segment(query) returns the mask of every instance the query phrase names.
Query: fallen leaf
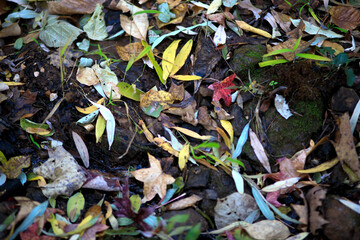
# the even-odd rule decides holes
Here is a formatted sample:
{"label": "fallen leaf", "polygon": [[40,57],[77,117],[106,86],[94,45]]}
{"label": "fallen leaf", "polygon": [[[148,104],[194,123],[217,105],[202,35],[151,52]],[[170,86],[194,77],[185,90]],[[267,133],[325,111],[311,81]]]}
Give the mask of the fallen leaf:
{"label": "fallen leaf", "polygon": [[86,182],[83,184],[82,188],[86,188],[95,189],[103,191],[119,191],[121,188],[118,178],[110,175],[110,174],[103,173],[96,170],[86,170],[87,178]]}
{"label": "fallen leaf", "polygon": [[253,27],[245,22],[244,21],[240,21],[236,20],[237,25],[242,29],[246,31],[249,31],[265,37],[268,38],[272,38],[272,35],[265,31],[257,28]]}
{"label": "fallen leaf", "polygon": [[[223,198],[217,200],[217,203],[214,209],[215,213],[214,212],[215,223],[218,229],[226,226],[236,221],[243,221],[251,214],[255,211],[259,211],[258,207],[253,197],[248,194],[235,192]],[[256,214],[255,221],[259,217],[260,213]]]}
{"label": "fallen leaf", "polygon": [[49,198],[55,198],[60,195],[70,196],[72,192],[81,188],[82,184],[86,181],[86,177],[84,172],[81,167],[77,163],[71,154],[66,151],[62,146],[58,146],[53,150],[49,150],[49,159],[39,167],[33,169],[33,172],[38,175],[42,176],[47,179],[54,180],[41,189],[45,196]]}
{"label": "fallen leaf", "polygon": [[118,54],[123,61],[128,61],[132,58],[134,58],[134,59],[142,52],[144,48],[141,42],[133,42],[135,43],[130,43],[124,46],[116,46],[116,50]]}
{"label": "fallen leaf", "polygon": [[106,26],[104,16],[103,7],[99,2],[96,6],[95,10],[90,18],[87,22],[83,27],[83,29],[86,33],[88,37],[92,40],[100,41],[105,39],[108,35],[106,30]]}
{"label": "fallen leaf", "polygon": [[285,239],[291,234],[288,228],[284,224],[277,220],[264,220],[260,221],[245,227],[244,228],[246,231],[252,238],[257,239],[278,240],[283,240]]}
{"label": "fallen leaf", "polygon": [[124,15],[120,15],[120,19],[121,25],[125,32],[132,36],[141,40],[147,41],[146,40],[147,32],[149,25],[149,23],[148,18],[146,13],[144,13],[133,15],[137,12],[142,11],[144,10],[134,5],[129,3],[124,0],[120,0],[117,5],[116,7],[126,13],[130,11],[132,15],[132,20],[128,17]]}
{"label": "fallen leaf", "polygon": [[170,74],[172,76],[176,74],[181,68],[185,63],[191,51],[193,43],[193,41],[191,38],[182,48],[176,56]]}
{"label": "fallen leaf", "polygon": [[165,83],[172,70],[174,63],[175,63],[176,51],[178,47],[180,40],[175,40],[167,47],[163,53],[162,59],[162,63],[163,77]]}
{"label": "fallen leaf", "polygon": [[212,84],[208,87],[209,89],[214,90],[214,92],[212,100],[214,101],[218,101],[222,98],[225,102],[226,106],[230,106],[231,102],[231,92],[235,91],[233,90],[235,89],[228,89],[228,88],[236,85],[233,83],[232,82],[236,76],[236,74],[232,74],[223,80],[223,81]]}
{"label": "fallen leaf", "polygon": [[[92,105],[92,106],[86,108],[82,108],[75,106],[76,109],[81,113],[85,114],[89,114],[97,110],[98,108],[96,106]],[[102,98],[98,100],[97,103],[98,104],[103,104],[103,103],[105,99],[106,98]]]}
{"label": "fallen leaf", "polygon": [[360,11],[353,7],[349,6],[333,6],[332,8],[331,6],[329,13],[330,13],[332,22],[339,27],[348,30],[352,30],[356,28],[360,23]]}
{"label": "fallen leaf", "polygon": [[183,170],[186,164],[189,159],[190,154],[189,151],[190,145],[191,144],[188,143],[184,144],[183,148],[180,150],[178,159],[178,163],[180,170]]}
{"label": "fallen leaf", "polygon": [[116,74],[107,66],[105,68],[101,68],[98,64],[94,64],[92,67],[96,75],[100,81],[102,89],[108,98],[112,97],[113,101],[115,99],[120,99],[121,96],[118,89],[117,85],[119,82]]}
{"label": "fallen leaf", "polygon": [[63,15],[80,14],[92,14],[94,11],[96,7],[97,3],[101,4],[106,1],[104,0],[64,0],[60,1],[51,1],[47,3],[48,5],[49,14],[59,14]]}
{"label": "fallen leaf", "polygon": [[306,198],[308,202],[309,210],[309,223],[310,229],[312,234],[314,235],[318,234],[315,232],[319,229],[321,229],[324,224],[329,223],[323,217],[320,213],[318,209],[320,207],[323,205],[322,200],[325,199],[326,195],[326,190],[319,186],[313,188],[306,194]]}
{"label": "fallen leaf", "polygon": [[[215,120],[211,118],[211,117],[206,106],[200,106],[198,110],[198,123],[202,125],[205,129],[209,131],[214,130],[216,130],[217,126],[217,124]],[[222,119],[221,121],[223,121]]]}
{"label": "fallen leaf", "polygon": [[143,190],[144,194],[144,199],[143,197],[142,202],[146,202],[152,200],[157,193],[162,200],[164,196],[165,197],[167,185],[176,181],[171,175],[165,174],[162,170],[161,166],[160,161],[148,153],[149,160],[150,164],[150,168],[145,168],[134,171],[131,172],[134,177],[138,180],[144,182],[144,186]]}
{"label": "fallen leaf", "polygon": [[349,114],[345,113],[337,119],[337,124],[339,129],[336,133],[335,141],[332,141],[338,157],[342,165],[346,164],[356,175],[359,180],[360,178],[360,167],[358,157],[356,150],[350,125]]}
{"label": "fallen leaf", "polygon": [[286,102],[285,98],[283,96],[276,94],[276,96],[274,100],[274,104],[276,109],[280,114],[280,115],[286,119],[287,119],[293,115],[290,110],[288,104]]}
{"label": "fallen leaf", "polygon": [[202,197],[199,196],[194,194],[194,195],[191,196],[183,199],[178,200],[170,204],[165,208],[168,210],[181,210],[190,207],[194,206],[198,201],[202,200]]}
{"label": "fallen leaf", "polygon": [[251,2],[249,1],[251,0],[245,0],[238,3],[238,5],[242,8],[252,11],[254,15],[256,20],[260,18],[260,15],[262,11],[259,9],[253,6]]}
{"label": "fallen leaf", "polygon": [[76,147],[84,164],[84,165],[87,169],[89,166],[89,153],[85,143],[80,136],[80,135],[73,131],[72,132],[72,136]]}
{"label": "fallen leaf", "polygon": [[88,67],[79,67],[76,74],[76,80],[81,83],[88,86],[92,86],[97,84],[98,82],[99,84],[99,80],[96,75],[93,69]]}
{"label": "fallen leaf", "polygon": [[249,136],[251,145],[254,150],[254,152],[256,156],[266,170],[270,173],[271,173],[271,169],[270,165],[269,160],[265,152],[265,150],[263,146],[255,133],[250,128]]}
{"label": "fallen leaf", "polygon": [[75,222],[80,216],[81,212],[84,208],[85,204],[85,199],[82,193],[80,191],[69,198],[67,202],[67,214],[71,222]]}
{"label": "fallen leaf", "polygon": [[18,177],[22,171],[23,168],[27,168],[30,167],[30,156],[15,156],[17,157],[12,157],[7,161],[0,166],[0,168],[1,172],[5,174],[7,178],[12,179],[14,179]]}
{"label": "fallen leaf", "polygon": [[210,5],[208,9],[207,8],[207,13],[205,14],[209,14],[208,15],[213,13],[216,12],[221,5],[222,4],[222,0],[213,0]]}

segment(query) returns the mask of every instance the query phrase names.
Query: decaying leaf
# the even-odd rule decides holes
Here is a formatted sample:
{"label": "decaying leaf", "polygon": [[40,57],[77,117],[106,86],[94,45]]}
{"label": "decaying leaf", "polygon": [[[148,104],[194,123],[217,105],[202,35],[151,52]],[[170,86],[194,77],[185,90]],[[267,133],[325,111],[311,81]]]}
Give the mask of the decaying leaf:
{"label": "decaying leaf", "polygon": [[143,197],[142,202],[146,202],[152,200],[156,194],[162,199],[166,193],[167,185],[176,181],[172,176],[165,173],[162,170],[160,161],[155,158],[152,155],[148,154],[150,164],[150,168],[145,168],[141,169],[131,172],[134,177],[138,180],[144,182],[144,186],[143,190],[144,194],[144,199]]}
{"label": "decaying leaf", "polygon": [[249,31],[265,37],[268,38],[272,38],[272,35],[269,33],[263,30],[253,27],[245,22],[244,21],[240,21],[236,20],[237,25],[242,29],[246,31]]}
{"label": "decaying leaf", "polygon": [[100,41],[105,39],[108,35],[106,30],[106,26],[104,16],[104,12],[102,11],[103,7],[102,5],[98,3],[95,10],[93,14],[86,24],[85,24],[83,28],[87,35],[90,39]]}
{"label": "decaying leaf", "polygon": [[79,67],[77,71],[76,78],[79,82],[88,86],[92,86],[97,84],[98,82],[99,84],[99,80],[96,75],[93,69],[88,67]]}
{"label": "decaying leaf", "polygon": [[287,119],[292,116],[292,114],[287,103],[286,102],[285,98],[283,96],[276,94],[276,96],[274,100],[274,102],[276,109],[280,114],[280,115],[286,119]]}
{"label": "decaying leaf", "polygon": [[239,5],[242,8],[247,9],[253,12],[254,15],[256,19],[259,19],[260,17],[260,15],[262,11],[259,9],[253,6],[251,2],[249,1],[251,0],[246,0],[239,2],[238,6]]}
{"label": "decaying leaf", "polygon": [[128,61],[132,58],[134,58],[134,59],[142,52],[144,48],[141,42],[133,42],[135,43],[130,43],[124,46],[116,46],[116,50],[118,54],[123,61]]}
{"label": "decaying leaf", "polygon": [[350,124],[349,115],[347,112],[337,119],[339,129],[336,134],[336,138],[334,142],[332,142],[335,148],[338,157],[342,165],[346,164],[350,169],[354,172],[358,179],[360,179],[360,166],[357,153],[356,151]]}
{"label": "decaying leaf", "polygon": [[344,29],[351,30],[355,29],[360,23],[360,11],[353,7],[349,6],[334,6],[330,8],[331,19],[333,23],[339,27]]}
{"label": "decaying leaf", "polygon": [[[253,197],[248,194],[235,192],[224,198],[218,200],[216,205],[214,209],[215,211],[215,221],[217,228],[221,228],[226,226],[236,221],[245,220],[251,213],[255,211],[259,211],[258,207]],[[260,213],[258,213],[255,220],[259,217]]]}
{"label": "decaying leaf", "polygon": [[319,186],[313,188],[306,194],[306,198],[308,202],[309,210],[309,219],[310,229],[312,234],[314,235],[318,234],[315,232],[319,229],[321,229],[324,224],[329,223],[323,218],[317,208],[323,205],[322,201],[326,196],[326,190]]}
{"label": "decaying leaf", "polygon": [[62,146],[58,146],[53,150],[49,150],[49,159],[44,163],[38,167],[33,170],[35,174],[42,176],[47,179],[53,180],[52,182],[43,187],[42,191],[45,196],[49,198],[55,198],[60,195],[70,196],[74,190],[80,189],[83,184],[86,180],[85,172],[83,170],[77,163],[71,154],[66,151]]}
{"label": "decaying leaf", "polygon": [[7,178],[12,179],[14,179],[18,177],[22,171],[23,168],[26,168],[30,167],[30,156],[17,156],[15,157],[11,157],[8,161],[4,162],[3,163],[0,167],[1,172],[5,174]]}
{"label": "decaying leaf", "polygon": [[92,67],[96,75],[100,81],[101,82],[101,86],[104,92],[108,98],[112,97],[112,99],[120,99],[121,96],[118,89],[117,84],[119,83],[116,75],[107,65],[105,68],[101,68],[98,64],[94,64]]}

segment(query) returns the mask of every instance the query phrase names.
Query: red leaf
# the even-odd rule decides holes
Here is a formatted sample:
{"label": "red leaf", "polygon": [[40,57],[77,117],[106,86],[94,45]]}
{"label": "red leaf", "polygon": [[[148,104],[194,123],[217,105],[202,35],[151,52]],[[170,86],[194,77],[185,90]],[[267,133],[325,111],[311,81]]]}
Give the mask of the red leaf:
{"label": "red leaf", "polygon": [[225,102],[226,106],[230,106],[231,102],[231,92],[235,91],[233,90],[235,89],[228,89],[229,87],[234,86],[236,85],[233,83],[232,82],[236,76],[236,74],[232,74],[223,80],[223,81],[212,84],[208,87],[209,89],[214,90],[213,99],[211,100],[215,101],[219,101],[222,98]]}

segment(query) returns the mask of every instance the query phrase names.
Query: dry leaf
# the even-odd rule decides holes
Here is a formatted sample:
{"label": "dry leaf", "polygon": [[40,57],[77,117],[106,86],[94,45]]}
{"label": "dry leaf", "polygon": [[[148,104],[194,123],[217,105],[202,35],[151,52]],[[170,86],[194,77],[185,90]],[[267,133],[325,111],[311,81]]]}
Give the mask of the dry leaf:
{"label": "dry leaf", "polygon": [[146,202],[152,200],[157,193],[162,200],[165,195],[168,184],[172,184],[175,180],[171,175],[165,174],[162,170],[160,161],[153,156],[148,153],[149,160],[150,164],[150,168],[145,168],[134,171],[131,172],[134,177],[138,180],[144,182],[144,187],[143,189],[144,197],[141,202]]}
{"label": "dry leaf", "polygon": [[9,26],[5,28],[1,29],[0,34],[0,38],[3,38],[13,36],[19,36],[21,33],[21,29],[18,23],[14,23]]}
{"label": "dry leaf", "polygon": [[320,214],[320,213],[317,209],[317,208],[322,206],[322,199],[325,199],[326,195],[326,190],[322,188],[319,186],[313,188],[306,194],[306,198],[308,202],[308,205],[310,209],[309,214],[310,215],[309,219],[310,225],[310,229],[312,234],[315,235],[317,230],[322,228],[322,225],[328,223]]}
{"label": "dry leaf", "polygon": [[333,6],[335,7],[331,7],[330,11],[331,17],[332,22],[339,27],[348,30],[352,30],[356,28],[360,23],[360,11],[355,8],[348,6]]}
{"label": "dry leaf", "polygon": [[80,189],[83,184],[87,179],[84,171],[81,167],[75,160],[72,155],[65,150],[62,146],[58,146],[53,150],[49,150],[49,159],[39,167],[34,168],[33,172],[36,174],[48,179],[53,180],[53,182],[46,185],[42,190],[44,195],[49,198],[54,198],[59,195],[71,196],[74,191]]}
{"label": "dry leaf", "polygon": [[244,21],[240,21],[236,20],[237,25],[242,29],[246,31],[249,31],[265,37],[268,38],[272,38],[272,35],[265,31],[257,28],[253,27],[245,22]]}
{"label": "dry leaf", "polygon": [[194,206],[198,201],[202,200],[202,197],[199,196],[194,194],[194,195],[191,196],[183,199],[181,199],[170,204],[165,208],[168,210],[181,210],[190,207]]}
{"label": "dry leaf", "polygon": [[106,1],[104,0],[64,0],[60,1],[51,1],[47,2],[47,3],[49,10],[49,14],[62,14],[66,15],[77,14],[92,14],[94,11],[96,7],[97,3],[102,4]]}
{"label": "dry leaf", "polygon": [[255,155],[256,155],[258,159],[266,170],[270,173],[271,173],[271,169],[269,161],[267,156],[265,152],[265,150],[257,136],[252,130],[251,128],[249,134],[251,146],[253,147]]}
{"label": "dry leaf", "polygon": [[134,59],[142,52],[144,48],[141,42],[134,42],[136,43],[131,43],[124,46],[116,46],[116,50],[118,54],[123,61],[128,61],[132,58],[134,58]]}
{"label": "dry leaf", "polygon": [[215,120],[211,118],[210,113],[209,115],[208,110],[206,106],[200,106],[198,110],[198,120],[199,124],[201,124],[205,129],[209,131],[214,130],[216,130],[217,126],[217,124]]}
{"label": "dry leaf", "polygon": [[76,76],[76,80],[85,85],[90,86],[96,85],[99,81],[99,80],[96,75],[93,69],[88,67],[79,67]]}
{"label": "dry leaf", "polygon": [[1,172],[5,174],[7,178],[12,179],[14,179],[18,177],[22,171],[22,168],[26,168],[30,167],[31,162],[30,161],[30,156],[15,156],[17,157],[12,157],[1,166],[0,167]]}
{"label": "dry leaf", "polygon": [[87,169],[89,166],[89,153],[85,143],[81,137],[80,136],[80,135],[73,131],[72,132],[72,136],[76,147],[84,164],[84,165]]}
{"label": "dry leaf", "polygon": [[146,41],[147,32],[149,25],[147,14],[145,13],[134,15],[136,12],[143,11],[143,9],[136,7],[136,6],[129,3],[124,0],[120,0],[116,6],[116,8],[120,9],[124,12],[130,12],[133,16],[132,15],[132,20],[128,17],[124,15],[120,15],[121,26],[126,33],[138,39]]}
{"label": "dry leaf", "polygon": [[244,0],[238,3],[238,5],[242,8],[252,11],[256,19],[256,20],[260,18],[260,15],[262,11],[259,9],[255,7],[254,7],[250,1],[251,0]]}
{"label": "dry leaf", "polygon": [[244,228],[246,231],[252,238],[257,239],[276,240],[280,240],[285,239],[291,234],[288,228],[284,224],[279,221],[275,220],[263,220],[261,221],[260,221],[245,227]]}
{"label": "dry leaf", "polygon": [[360,169],[358,156],[356,151],[350,124],[349,115],[347,112],[337,119],[338,126],[339,130],[337,131],[335,141],[331,143],[334,145],[336,152],[341,164],[345,164],[356,174],[357,178],[360,178]]}

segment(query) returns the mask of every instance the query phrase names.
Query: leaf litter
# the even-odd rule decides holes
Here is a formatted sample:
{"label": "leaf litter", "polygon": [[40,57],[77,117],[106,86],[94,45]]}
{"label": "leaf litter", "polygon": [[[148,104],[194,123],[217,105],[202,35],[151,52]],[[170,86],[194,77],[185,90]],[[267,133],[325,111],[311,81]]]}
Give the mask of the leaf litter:
{"label": "leaf litter", "polygon": [[[43,4],[45,11],[32,4],[13,1],[18,7],[11,14],[7,6],[1,13],[4,17],[1,32],[6,43],[1,59],[1,94],[0,149],[1,153],[0,178],[1,196],[10,207],[0,211],[7,218],[0,221],[1,237],[28,239],[52,239],[56,237],[94,239],[106,235],[142,235],[146,237],[196,239],[201,232],[223,233],[230,239],[286,239],[312,237],[335,239],[328,229],[334,223],[326,203],[335,192],[337,202],[357,213],[359,197],[355,194],[359,178],[357,109],[358,97],[332,100],[343,103],[343,109],[331,110],[311,109],[313,101],[327,101],[341,85],[357,94],[356,65],[359,57],[355,47],[358,39],[359,15],[356,5],[337,5],[325,0],[326,13],[320,4],[310,3],[298,9],[294,1],[284,2],[217,1],[198,2],[164,1],[140,1],[136,4],[123,0],[110,2],[67,1]],[[297,137],[290,141],[303,144],[296,149],[274,149],[272,128],[280,128],[292,135],[281,121],[289,123],[292,129],[300,129],[308,138]],[[266,46],[266,50],[253,65],[239,71],[233,63],[238,56],[237,51],[249,45]],[[323,125],[316,131],[298,121],[309,113],[320,113]],[[30,199],[7,195],[9,183],[18,181]],[[339,230],[347,231],[355,231],[349,223],[339,223]],[[45,148],[45,140],[56,144],[54,139],[62,140],[63,144]],[[55,95],[64,97],[54,106],[50,98]],[[175,211],[186,211],[169,218],[165,215]],[[192,212],[195,208],[202,213],[199,220]],[[28,194],[30,187],[41,195]],[[51,66],[40,61],[49,57]],[[290,76],[285,79],[279,78],[284,72]],[[255,101],[261,108],[250,106]],[[275,6],[267,13],[266,6]],[[228,179],[225,185],[215,186]],[[284,148],[290,144],[283,141]],[[314,73],[325,72],[326,76]],[[277,219],[284,219],[288,225]]]}

